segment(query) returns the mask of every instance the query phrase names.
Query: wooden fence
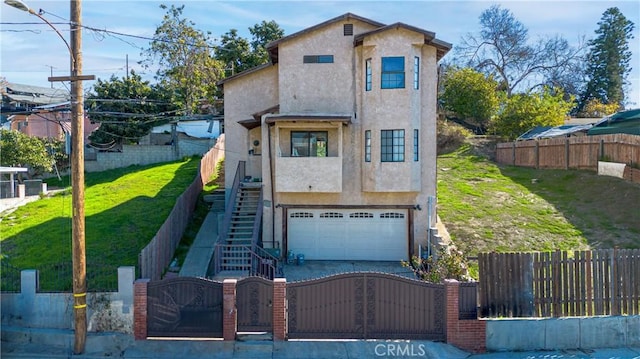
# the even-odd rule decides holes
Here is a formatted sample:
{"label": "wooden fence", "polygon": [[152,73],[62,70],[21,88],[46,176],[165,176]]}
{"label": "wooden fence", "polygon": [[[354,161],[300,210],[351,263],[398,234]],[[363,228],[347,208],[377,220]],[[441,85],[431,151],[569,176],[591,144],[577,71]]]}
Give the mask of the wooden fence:
{"label": "wooden fence", "polygon": [[148,278],[152,280],[159,280],[165,268],[169,265],[172,258],[186,228],[195,208],[196,203],[205,183],[209,180],[210,176],[214,173],[217,163],[224,158],[224,135],[220,135],[214,148],[205,154],[201,160],[198,174],[190,186],[177,198],[176,203],[170,214],[149,244],[140,252],[138,260],[140,270],[139,275],[140,278]]}
{"label": "wooden fence", "polygon": [[640,315],[640,249],[626,250],[611,250],[577,251],[573,253],[563,252],[509,253],[487,253],[479,255],[479,297],[481,316],[486,317],[553,317],[607,315]]}
{"label": "wooden fence", "polygon": [[640,136],[625,134],[611,134],[613,135],[583,136],[540,140],[522,141],[498,144],[496,150],[496,159],[498,163],[525,167],[559,169],[582,169],[597,170],[598,161],[604,159],[613,162],[630,164],[640,164]]}

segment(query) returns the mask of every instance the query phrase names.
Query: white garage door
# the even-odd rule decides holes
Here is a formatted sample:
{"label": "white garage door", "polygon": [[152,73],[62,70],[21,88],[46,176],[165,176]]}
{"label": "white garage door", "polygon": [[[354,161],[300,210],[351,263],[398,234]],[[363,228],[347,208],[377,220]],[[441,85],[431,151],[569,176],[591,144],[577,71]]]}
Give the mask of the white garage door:
{"label": "white garage door", "polygon": [[355,210],[315,209],[290,209],[288,213],[288,249],[297,254],[301,253],[305,255],[305,259],[314,260],[370,260],[393,261],[407,260],[408,255],[407,214],[406,210],[371,210],[361,209]]}

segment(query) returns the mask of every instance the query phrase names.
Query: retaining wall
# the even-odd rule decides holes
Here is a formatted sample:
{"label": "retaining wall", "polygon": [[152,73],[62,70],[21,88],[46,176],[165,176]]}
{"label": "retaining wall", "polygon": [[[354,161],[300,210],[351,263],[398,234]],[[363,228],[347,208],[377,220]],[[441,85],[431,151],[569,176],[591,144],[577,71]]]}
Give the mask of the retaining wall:
{"label": "retaining wall", "polygon": [[640,316],[603,316],[599,317],[577,317],[534,319],[506,319],[486,320],[486,347],[488,351],[522,351],[545,350],[584,349],[635,347],[640,346]]}
{"label": "retaining wall", "polygon": [[[21,293],[9,293],[3,292],[0,298],[2,310],[1,317],[2,326],[10,326],[61,329],[72,329],[74,321],[72,293],[38,293],[38,270],[22,270],[21,275]],[[129,334],[133,333],[133,283],[135,279],[135,267],[119,267],[118,272],[118,292],[91,292],[87,294],[87,312],[88,332],[117,332]]]}

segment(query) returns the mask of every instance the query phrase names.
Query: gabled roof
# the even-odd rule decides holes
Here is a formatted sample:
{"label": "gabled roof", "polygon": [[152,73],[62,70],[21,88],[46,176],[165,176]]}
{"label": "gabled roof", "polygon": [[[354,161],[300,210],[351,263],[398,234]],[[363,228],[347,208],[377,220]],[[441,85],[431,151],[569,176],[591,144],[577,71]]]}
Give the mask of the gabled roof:
{"label": "gabled roof", "polygon": [[383,27],[385,24],[350,13],[346,13],[339,16],[292,34],[271,42],[272,43],[267,44],[266,48],[270,55],[271,60],[274,64],[278,62],[278,48],[279,44],[289,41],[300,36],[304,35],[340,21],[356,20],[367,23],[376,27]]}
{"label": "gabled roof", "polygon": [[273,65],[271,63],[267,63],[265,64],[259,65],[241,72],[225,78],[221,80],[216,83],[217,86],[223,86],[225,82],[256,72],[269,67]]}
{"label": "gabled roof", "polygon": [[361,45],[366,37],[387,31],[401,28],[424,35],[424,43],[436,47],[437,51],[437,60],[439,60],[452,48],[452,44],[439,40],[435,38],[435,33],[400,22],[398,22],[393,24],[381,27],[371,31],[359,34],[354,37],[354,45],[357,46]]}

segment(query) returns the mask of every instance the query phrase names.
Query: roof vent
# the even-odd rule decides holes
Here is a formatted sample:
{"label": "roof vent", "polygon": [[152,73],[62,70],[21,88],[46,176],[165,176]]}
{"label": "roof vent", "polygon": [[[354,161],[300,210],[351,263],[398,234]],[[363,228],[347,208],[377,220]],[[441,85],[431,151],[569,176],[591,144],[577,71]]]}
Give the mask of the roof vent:
{"label": "roof vent", "polygon": [[344,24],[343,27],[343,32],[344,36],[353,36],[353,24]]}

